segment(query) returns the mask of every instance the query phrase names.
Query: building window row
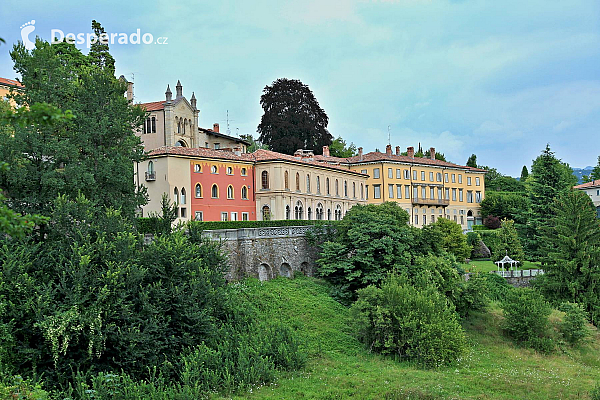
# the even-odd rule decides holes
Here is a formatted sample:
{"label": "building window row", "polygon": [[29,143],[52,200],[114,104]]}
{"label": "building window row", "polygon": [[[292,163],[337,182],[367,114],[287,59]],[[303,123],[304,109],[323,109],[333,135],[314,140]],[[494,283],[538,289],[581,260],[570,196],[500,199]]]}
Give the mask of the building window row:
{"label": "building window row", "polygon": [[[194,192],[195,198],[203,198],[203,189],[201,183],[196,183]],[[217,184],[213,184],[211,188],[211,198],[215,199],[219,199],[219,188]],[[227,199],[235,199],[234,189],[233,185],[228,185],[227,190]],[[240,193],[243,200],[248,200],[248,188],[244,185],[241,189]]]}
{"label": "building window row", "polygon": [[[202,173],[202,165],[200,164],[194,164],[194,172],[197,173]],[[218,167],[215,165],[211,165],[210,170],[211,174],[218,174]],[[233,168],[234,167],[228,166],[226,169],[226,174],[229,175],[234,175]],[[240,175],[243,176],[247,176],[247,169],[244,167],[240,169]]]}

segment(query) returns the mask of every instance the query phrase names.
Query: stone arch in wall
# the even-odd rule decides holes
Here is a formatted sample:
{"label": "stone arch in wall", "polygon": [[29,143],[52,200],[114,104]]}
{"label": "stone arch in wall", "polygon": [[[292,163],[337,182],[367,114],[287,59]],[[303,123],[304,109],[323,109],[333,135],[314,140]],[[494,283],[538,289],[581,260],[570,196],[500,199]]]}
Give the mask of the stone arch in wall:
{"label": "stone arch in wall", "polygon": [[271,277],[271,269],[269,265],[265,263],[261,263],[258,269],[258,277],[259,281],[266,281],[270,279]]}
{"label": "stone arch in wall", "polygon": [[304,275],[308,276],[312,276],[312,269],[309,265],[308,262],[305,261],[300,264],[300,270]]}
{"label": "stone arch in wall", "polygon": [[281,264],[280,269],[280,276],[282,276],[288,278],[292,278],[292,270],[291,266],[287,263],[285,263],[285,262]]}

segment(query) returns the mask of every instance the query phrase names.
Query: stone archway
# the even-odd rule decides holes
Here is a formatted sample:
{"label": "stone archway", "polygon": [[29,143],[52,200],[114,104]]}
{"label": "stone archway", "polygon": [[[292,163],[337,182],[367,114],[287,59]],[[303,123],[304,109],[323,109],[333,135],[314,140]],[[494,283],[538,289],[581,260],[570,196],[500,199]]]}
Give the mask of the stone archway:
{"label": "stone archway", "polygon": [[284,263],[281,264],[280,269],[280,276],[282,276],[288,278],[292,278],[292,270],[289,264],[284,262]]}
{"label": "stone archway", "polygon": [[305,261],[301,263],[300,267],[300,271],[306,276],[312,276],[312,269],[309,265],[308,262]]}
{"label": "stone archway", "polygon": [[261,263],[258,269],[258,278],[261,282],[269,280],[271,276],[271,269],[269,265],[265,263]]}

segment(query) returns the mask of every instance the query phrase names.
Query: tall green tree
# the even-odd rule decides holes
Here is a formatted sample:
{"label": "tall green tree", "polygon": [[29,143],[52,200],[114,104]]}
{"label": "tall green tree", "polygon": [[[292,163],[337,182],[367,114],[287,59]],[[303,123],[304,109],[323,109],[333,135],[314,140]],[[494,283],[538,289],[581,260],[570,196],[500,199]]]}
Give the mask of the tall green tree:
{"label": "tall green tree", "polygon": [[527,166],[524,165],[521,172],[520,181],[524,183],[527,179],[529,175],[529,170],[528,172]]}
{"label": "tall green tree", "polygon": [[260,140],[254,139],[254,137],[250,134],[243,134],[239,137],[251,144],[248,146],[247,151],[251,153],[257,150],[262,149],[269,150],[269,146],[265,144],[263,144]]}
{"label": "tall green tree", "polygon": [[577,181],[576,177],[572,173],[572,169],[555,156],[554,152],[552,152],[548,144],[542,154],[535,159],[532,165],[531,172],[527,182],[528,191],[531,204],[531,208],[525,217],[527,221],[524,231],[524,235],[526,252],[529,256],[535,259],[540,259],[543,255],[543,251],[541,250],[543,230],[548,226],[548,222],[554,215],[555,210],[552,205],[559,196],[569,191],[571,187],[575,185]]}
{"label": "tall green tree", "polygon": [[462,261],[469,257],[473,248],[468,245],[466,235],[463,234],[461,226],[455,222],[445,218],[438,218],[436,222],[432,226],[435,231],[440,232],[442,248],[448,252],[456,256],[457,260]]}
{"label": "tall green tree", "polygon": [[334,139],[329,147],[330,155],[334,157],[338,157],[343,158],[351,157],[357,155],[357,149],[354,143],[347,144],[345,140],[340,136],[338,138]]}
{"label": "tall green tree", "polygon": [[501,219],[507,218],[517,222],[524,223],[521,219],[530,207],[529,199],[526,194],[518,193],[491,191],[487,191],[485,197],[481,203],[481,213],[484,219],[490,215],[496,216]]}
{"label": "tall green tree", "polygon": [[298,80],[280,78],[264,88],[260,102],[264,112],[257,130],[260,135],[259,140],[263,143],[268,145],[272,150],[292,155],[297,149],[311,149],[317,154],[322,154],[322,146],[331,145],[333,137],[327,129],[328,118],[325,112],[321,107],[309,87]]}
{"label": "tall green tree", "polygon": [[497,245],[492,255],[492,261],[499,261],[507,255],[514,260],[522,262],[525,261],[525,257],[524,250],[513,221],[512,220],[504,219],[501,224],[501,226],[497,233],[498,240]]}
{"label": "tall green tree", "polygon": [[30,52],[21,44],[16,44],[11,52],[15,71],[21,75],[24,88],[22,93],[13,96],[18,106],[46,103],[60,110],[71,110],[75,118],[44,126],[14,124],[14,135],[0,135],[0,157],[11,165],[10,170],[0,174],[0,186],[11,200],[12,208],[19,213],[48,215],[54,199],[61,193],[75,199],[80,193],[97,205],[120,209],[124,217],[132,218],[137,207],[145,202],[144,193],[135,187],[133,163],[143,159],[143,148],[139,139],[133,133],[143,122],[145,111],[138,106],[131,106],[123,94],[126,90],[125,84],[116,79],[107,54],[86,56],[73,45],[65,42],[51,45],[45,41],[37,40],[35,48]]}
{"label": "tall green tree", "polygon": [[109,51],[108,41],[108,37],[103,27],[96,20],[92,20],[92,29],[97,38],[97,40],[90,46],[90,50],[88,56],[92,65],[95,65],[104,70],[111,75],[115,75],[115,61]]}
{"label": "tall green tree", "polygon": [[593,323],[598,326],[600,322],[600,263],[600,221],[596,217],[596,210],[590,198],[583,192],[572,190],[561,194],[552,206],[553,212],[549,225],[544,229],[543,240],[543,249],[546,254],[544,267],[545,273],[542,287],[547,296],[557,302],[569,301],[583,304],[590,315]]}
{"label": "tall green tree", "polygon": [[474,154],[472,154],[468,159],[466,165],[467,166],[474,168],[477,168],[477,156]]}
{"label": "tall green tree", "polygon": [[590,180],[594,181],[595,180],[600,180],[600,156],[598,156],[598,160],[597,164],[593,169],[591,174],[590,175]]}
{"label": "tall green tree", "polygon": [[524,183],[519,181],[512,177],[508,176],[499,176],[489,182],[489,184],[486,183],[486,190],[494,191],[509,192],[518,192],[525,193],[526,189]]}

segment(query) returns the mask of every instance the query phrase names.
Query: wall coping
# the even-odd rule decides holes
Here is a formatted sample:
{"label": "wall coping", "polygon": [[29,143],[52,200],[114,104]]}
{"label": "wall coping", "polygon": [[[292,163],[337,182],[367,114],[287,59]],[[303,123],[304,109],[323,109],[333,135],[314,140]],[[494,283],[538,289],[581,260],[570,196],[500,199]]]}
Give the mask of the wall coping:
{"label": "wall coping", "polygon": [[271,238],[298,237],[304,237],[306,234],[313,226],[308,225],[306,226],[295,226],[273,227],[246,228],[232,229],[205,230],[201,234],[214,240],[245,240]]}

